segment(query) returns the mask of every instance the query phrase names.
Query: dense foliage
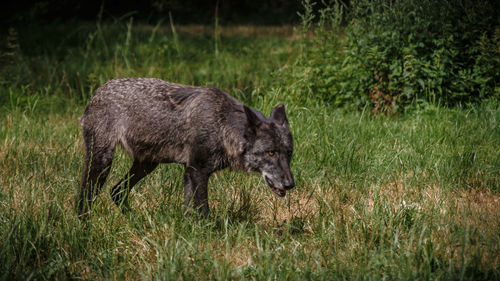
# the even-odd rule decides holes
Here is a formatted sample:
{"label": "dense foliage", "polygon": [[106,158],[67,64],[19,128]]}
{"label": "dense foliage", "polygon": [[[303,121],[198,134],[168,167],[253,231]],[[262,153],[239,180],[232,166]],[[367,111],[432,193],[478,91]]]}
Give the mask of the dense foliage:
{"label": "dense foliage", "polygon": [[489,98],[500,98],[500,29],[497,3],[489,0],[473,1],[465,0],[455,1],[413,0],[385,1],[355,0],[348,5],[333,3],[315,12],[314,3],[305,0],[305,12],[301,15],[304,34],[302,43],[302,54],[294,68],[287,72],[293,89],[307,97],[320,98],[342,107],[363,107],[369,103],[375,112],[401,111],[411,105],[434,103],[450,106],[469,104]]}

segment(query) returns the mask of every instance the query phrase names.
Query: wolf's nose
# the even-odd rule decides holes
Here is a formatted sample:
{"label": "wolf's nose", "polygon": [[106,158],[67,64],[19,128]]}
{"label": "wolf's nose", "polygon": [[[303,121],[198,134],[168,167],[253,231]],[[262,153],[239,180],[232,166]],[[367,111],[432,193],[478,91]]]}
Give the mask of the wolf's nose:
{"label": "wolf's nose", "polygon": [[287,190],[292,189],[295,185],[294,181],[293,179],[289,180],[286,179],[284,182],[284,188]]}

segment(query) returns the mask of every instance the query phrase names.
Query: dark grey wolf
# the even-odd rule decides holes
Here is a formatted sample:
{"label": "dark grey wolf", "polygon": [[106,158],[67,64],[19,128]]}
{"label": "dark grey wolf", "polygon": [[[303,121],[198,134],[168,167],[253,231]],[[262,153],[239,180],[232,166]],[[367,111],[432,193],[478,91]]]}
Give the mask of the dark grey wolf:
{"label": "dark grey wolf", "polygon": [[133,186],[141,179],[153,171],[159,163],[179,163],[185,166],[184,182],[185,208],[188,212],[191,207],[206,216],[209,209],[207,191],[208,177],[215,171],[229,167],[236,170],[253,171],[260,173],[273,192],[282,197],[295,185],[293,176],[289,165],[292,158],[293,144],[284,105],[279,105],[271,111],[270,118],[266,118],[261,112],[251,109],[221,90],[211,87],[199,87],[183,85],[150,78],[127,78],[110,80],[96,90],[80,121],[83,132],[85,151],[83,175],[78,197],[77,206],[80,217],[86,217],[93,201],[105,182],[111,167],[115,145],[120,144],[133,158],[133,163],[128,174],[111,189],[112,200],[124,211],[128,209],[128,195]]}

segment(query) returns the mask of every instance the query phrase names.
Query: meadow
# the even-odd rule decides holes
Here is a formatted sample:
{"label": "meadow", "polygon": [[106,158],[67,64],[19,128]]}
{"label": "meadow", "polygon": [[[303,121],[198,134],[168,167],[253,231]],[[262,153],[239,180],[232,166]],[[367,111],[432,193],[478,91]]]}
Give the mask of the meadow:
{"label": "meadow", "polygon": [[[372,113],[369,107],[356,111],[337,109],[326,101],[298,99],[289,92],[281,70],[292,67],[299,55],[299,37],[293,27],[219,26],[179,26],[168,19],[153,26],[135,23],[132,19],[106,23],[70,23],[66,25],[32,26],[10,30],[3,43],[0,89],[0,280],[172,280],[478,280],[500,280],[500,102],[492,100],[462,108],[428,105],[404,114],[385,115]],[[297,186],[283,198],[276,198],[259,175],[224,170],[213,175],[209,183],[210,217],[205,219],[183,216],[182,165],[162,165],[136,187],[131,195],[132,218],[123,216],[110,200],[109,188],[125,174],[132,161],[122,149],[118,149],[105,189],[97,200],[88,223],[84,224],[77,218],[74,203],[83,163],[83,145],[78,120],[95,89],[110,78],[131,76],[155,77],[180,83],[218,87],[267,115],[276,104],[285,103],[294,139],[293,171]]]}

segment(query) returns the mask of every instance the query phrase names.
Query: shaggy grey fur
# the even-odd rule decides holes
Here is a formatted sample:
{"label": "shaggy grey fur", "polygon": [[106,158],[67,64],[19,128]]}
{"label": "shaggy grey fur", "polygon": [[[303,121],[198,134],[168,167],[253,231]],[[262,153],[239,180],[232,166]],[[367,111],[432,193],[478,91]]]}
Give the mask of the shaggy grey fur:
{"label": "shaggy grey fur", "polygon": [[125,177],[112,188],[111,194],[114,202],[124,210],[128,210],[127,199],[129,192],[138,181],[153,171],[159,163],[179,163],[185,165],[184,183],[185,205],[186,210],[193,208],[206,215],[209,209],[207,191],[208,177],[215,171],[229,167],[236,170],[253,171],[261,173],[266,182],[278,196],[284,196],[287,190],[294,186],[294,180],[289,166],[293,150],[292,138],[284,106],[280,104],[273,110],[268,120],[261,112],[249,108],[234,98],[220,90],[212,87],[199,87],[183,85],[150,78],[112,79],[96,90],[80,121],[82,128],[85,147],[85,159],[82,182],[79,191],[77,206],[79,215],[84,218],[89,212],[92,202],[104,183],[110,171],[115,145],[120,144],[133,158],[132,167]]}

